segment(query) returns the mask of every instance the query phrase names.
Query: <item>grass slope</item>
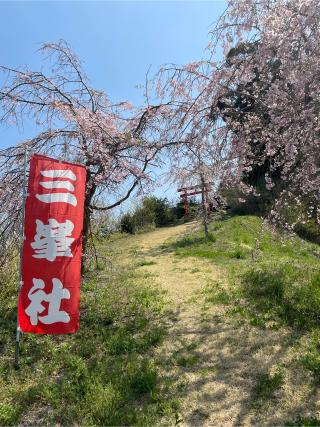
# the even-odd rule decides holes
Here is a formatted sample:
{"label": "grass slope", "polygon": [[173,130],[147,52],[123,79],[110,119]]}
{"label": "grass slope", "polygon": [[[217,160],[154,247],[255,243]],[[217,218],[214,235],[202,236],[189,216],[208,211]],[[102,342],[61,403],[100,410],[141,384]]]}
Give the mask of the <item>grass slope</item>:
{"label": "grass slope", "polygon": [[[163,295],[154,287],[150,288],[147,274],[122,268],[113,263],[113,268],[99,274],[88,274],[82,286],[81,315],[81,328],[77,334],[66,336],[40,336],[28,334],[24,335],[21,345],[21,366],[18,371],[13,368],[14,346],[14,334],[16,323],[16,284],[3,278],[0,290],[1,312],[0,325],[0,425],[90,425],[153,425],[160,419],[173,418],[177,405],[176,401],[167,396],[168,384],[163,384],[159,378],[157,361],[152,350],[160,344],[165,334],[165,330],[161,320],[164,303]],[[121,246],[121,239],[117,244]]]}
{"label": "grass slope", "polygon": [[277,327],[283,323],[303,329],[311,329],[319,325],[320,313],[320,282],[319,259],[320,253],[319,246],[305,242],[299,238],[273,233],[265,226],[259,218],[252,216],[233,217],[211,222],[209,239],[205,239],[201,232],[194,233],[169,244],[166,248],[174,248],[176,253],[180,257],[199,257],[209,259],[224,269],[229,282],[234,285],[225,290],[219,283],[213,284],[207,291],[207,302],[229,304],[233,302],[240,314],[250,314],[253,322],[259,322],[259,326],[266,326],[268,321],[272,321],[273,327]]}
{"label": "grass slope", "polygon": [[[237,425],[242,425],[244,420],[257,420],[264,425],[270,420],[281,420],[282,424],[302,426],[320,425],[318,398],[320,378],[320,295],[319,246],[270,231],[258,217],[244,216],[214,220],[210,225],[210,239],[204,239],[202,232],[191,232],[178,239],[162,244],[168,237],[164,230],[128,238],[114,236],[112,241],[102,242],[100,248],[112,261],[103,271],[87,274],[82,287],[81,328],[77,334],[58,337],[25,335],[21,347],[21,367],[18,372],[13,368],[14,334],[16,319],[16,282],[0,276],[0,425],[175,425],[183,420],[191,425],[232,417]],[[172,297],[179,297],[175,315],[168,335],[167,309],[172,309],[155,283],[162,284],[162,289],[170,288]],[[300,396],[311,401],[302,405]],[[188,407],[192,408],[192,417],[187,416]],[[187,287],[192,285],[194,289],[189,293]],[[304,392],[298,397],[299,386]]]}
{"label": "grass slope", "polygon": [[[234,318],[235,332],[238,325],[245,325],[249,328],[256,328],[267,331],[272,330],[277,331],[288,330],[287,343],[292,356],[283,366],[275,361],[271,371],[263,372],[256,377],[248,406],[259,412],[270,404],[275,405],[275,398],[284,387],[288,392],[294,385],[285,384],[285,378],[294,377],[297,372],[302,373],[309,395],[316,397],[320,381],[320,295],[319,246],[306,242],[299,238],[273,232],[258,218],[253,216],[240,216],[236,217],[226,217],[221,220],[214,220],[210,225],[210,236],[206,240],[201,231],[188,234],[177,240],[164,245],[163,249],[174,250],[178,258],[195,257],[206,259],[213,263],[223,272],[223,280],[214,281],[203,289],[201,293],[204,298],[204,312],[212,307],[219,307],[211,320],[222,322],[227,318]],[[287,425],[320,425],[319,412],[303,418],[297,409],[298,413],[293,413],[293,420],[289,420]],[[221,307],[225,307],[221,316]]]}

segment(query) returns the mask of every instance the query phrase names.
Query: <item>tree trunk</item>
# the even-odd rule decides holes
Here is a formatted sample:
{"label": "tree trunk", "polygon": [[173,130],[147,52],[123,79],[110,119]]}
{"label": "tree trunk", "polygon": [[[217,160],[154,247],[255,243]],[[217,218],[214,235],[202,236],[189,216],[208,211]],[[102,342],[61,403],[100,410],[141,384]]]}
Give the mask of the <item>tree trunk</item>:
{"label": "tree trunk", "polygon": [[[96,189],[96,185],[94,183],[92,179],[91,174],[89,169],[87,169],[86,186],[85,194],[84,209],[83,235],[82,244],[82,251],[85,256],[87,252],[88,242],[90,234],[90,226],[91,214],[92,210],[90,207],[92,198],[94,194]],[[84,257],[83,255],[81,265],[81,275],[83,276],[85,269]]]}
{"label": "tree trunk", "polygon": [[202,198],[201,202],[202,206],[202,213],[204,229],[205,234],[205,238],[207,239],[209,235],[208,228],[208,210],[206,205],[205,188],[205,184],[203,176],[201,176],[202,192],[201,196]]}

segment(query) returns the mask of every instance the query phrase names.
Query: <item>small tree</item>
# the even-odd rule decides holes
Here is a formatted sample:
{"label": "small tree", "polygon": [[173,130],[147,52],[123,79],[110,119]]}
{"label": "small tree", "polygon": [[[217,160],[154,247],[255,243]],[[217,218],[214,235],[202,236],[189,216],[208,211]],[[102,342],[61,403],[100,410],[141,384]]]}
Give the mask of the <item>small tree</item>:
{"label": "small tree", "polygon": [[153,212],[154,222],[157,227],[167,225],[173,222],[174,218],[173,211],[166,198],[158,198],[153,196],[144,198],[143,202],[142,207],[148,211]]}
{"label": "small tree", "polygon": [[83,246],[85,251],[88,238],[90,215],[93,210],[109,210],[125,201],[147,177],[147,169],[151,161],[155,162],[158,153],[165,144],[153,141],[151,133],[147,134],[146,125],[158,107],[149,107],[143,110],[137,110],[126,102],[115,104],[109,101],[105,93],[92,88],[79,60],[63,40],[56,43],[43,45],[39,52],[46,55],[47,72],[11,68],[1,65],[0,70],[4,76],[5,83],[0,90],[0,122],[16,125],[27,120],[33,120],[39,131],[37,135],[19,146],[7,149],[0,153],[0,240],[1,252],[5,253],[10,240],[14,241],[21,211],[21,198],[23,155],[26,146],[30,152],[36,152],[84,164],[87,170],[87,177],[85,199],[84,232]]}

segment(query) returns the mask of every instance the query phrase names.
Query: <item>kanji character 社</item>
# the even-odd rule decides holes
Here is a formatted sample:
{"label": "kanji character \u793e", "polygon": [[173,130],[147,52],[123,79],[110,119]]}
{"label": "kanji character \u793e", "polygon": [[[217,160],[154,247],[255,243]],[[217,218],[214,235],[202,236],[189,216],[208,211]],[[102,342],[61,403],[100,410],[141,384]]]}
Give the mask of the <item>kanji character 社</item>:
{"label": "kanji character \u793e", "polygon": [[[39,320],[45,324],[52,324],[58,322],[68,323],[70,321],[70,317],[67,312],[60,310],[61,300],[64,299],[70,299],[70,293],[68,289],[64,289],[62,283],[59,279],[55,278],[52,279],[53,286],[52,291],[49,295],[43,290],[45,285],[43,280],[34,278],[33,280],[33,285],[28,294],[28,297],[31,302],[25,311],[30,318],[31,325],[37,325]],[[47,316],[38,316],[45,310],[45,306],[41,303],[45,301],[49,303]]]}

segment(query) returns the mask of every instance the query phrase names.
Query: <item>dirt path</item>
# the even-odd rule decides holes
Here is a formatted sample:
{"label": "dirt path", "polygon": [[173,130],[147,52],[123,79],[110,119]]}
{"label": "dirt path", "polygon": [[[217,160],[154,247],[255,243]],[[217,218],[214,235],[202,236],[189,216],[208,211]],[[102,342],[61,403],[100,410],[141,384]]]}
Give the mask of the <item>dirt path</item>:
{"label": "dirt path", "polygon": [[204,261],[195,258],[191,259],[179,259],[173,255],[173,253],[163,249],[161,245],[177,237],[188,233],[197,228],[197,224],[193,223],[189,223],[174,227],[159,229],[153,232],[139,235],[135,240],[135,244],[139,246],[140,254],[147,260],[155,264],[143,266],[143,269],[153,274],[158,285],[167,292],[170,299],[177,308],[190,312],[190,307],[189,300],[191,296],[208,282],[217,276],[217,271],[214,266]]}
{"label": "dirt path", "polygon": [[197,224],[187,224],[139,235],[128,241],[128,248],[136,248],[136,257],[144,260],[138,268],[150,274],[155,284],[166,291],[172,311],[168,319],[169,332],[164,343],[158,350],[158,355],[170,363],[163,368],[163,376],[175,384],[177,396],[182,399],[182,409],[177,423],[181,426],[201,426],[280,425],[292,418],[292,414],[305,413],[312,399],[312,406],[320,409],[318,395],[311,396],[303,383],[303,379],[298,369],[291,378],[286,378],[281,391],[275,394],[275,399],[262,407],[257,406],[255,396],[257,378],[266,373],[272,375],[290,360],[290,347],[287,343],[290,334],[285,330],[277,331],[254,328],[246,323],[238,323],[234,318],[225,315],[225,307],[217,305],[210,308],[204,306],[203,288],[218,282],[224,283],[223,273],[209,260],[194,258],[180,258],[162,247],[162,244],[195,228]]}

